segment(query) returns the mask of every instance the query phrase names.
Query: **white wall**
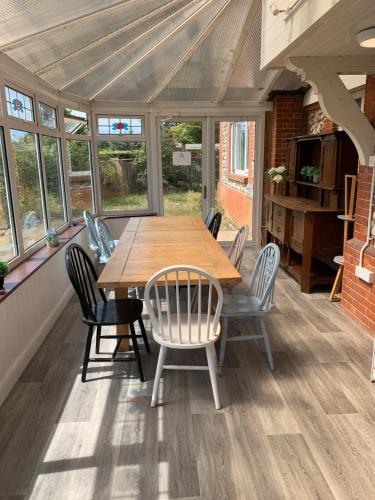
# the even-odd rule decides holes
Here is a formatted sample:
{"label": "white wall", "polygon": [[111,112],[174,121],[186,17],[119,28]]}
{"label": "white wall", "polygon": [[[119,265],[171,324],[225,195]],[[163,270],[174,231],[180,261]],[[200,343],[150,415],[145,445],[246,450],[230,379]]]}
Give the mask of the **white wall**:
{"label": "white wall", "polygon": [[[54,255],[31,276],[12,293],[0,303],[0,339],[1,343],[0,356],[0,405],[1,405],[35,353],[38,349],[69,300],[72,296],[73,291],[66,273],[64,260],[65,246]],[[81,245],[88,250],[86,229],[77,234],[72,241]]]}
{"label": "white wall", "polygon": [[293,4],[295,0],[263,0],[262,21],[262,39],[261,62],[261,69],[263,69],[289,46],[333,7],[341,0],[300,0],[290,15],[286,17],[284,13],[274,16],[269,8],[272,3],[276,3],[280,9],[284,9]]}

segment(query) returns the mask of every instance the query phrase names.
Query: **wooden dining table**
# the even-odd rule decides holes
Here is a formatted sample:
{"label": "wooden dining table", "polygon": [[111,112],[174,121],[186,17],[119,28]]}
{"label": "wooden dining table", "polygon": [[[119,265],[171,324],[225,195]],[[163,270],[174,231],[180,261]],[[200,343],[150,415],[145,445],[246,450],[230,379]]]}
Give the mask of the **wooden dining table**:
{"label": "wooden dining table", "polygon": [[[173,265],[191,265],[199,267],[212,275],[223,285],[231,286],[241,282],[242,278],[220,245],[213,237],[202,220],[199,216],[156,216],[152,217],[134,217],[130,218],[108,262],[105,266],[97,282],[98,288],[114,288],[116,300],[126,298],[130,287],[144,287],[147,283],[151,276],[163,268]],[[117,334],[127,334],[127,325],[117,327]],[[128,350],[128,342],[123,340],[120,350]]]}

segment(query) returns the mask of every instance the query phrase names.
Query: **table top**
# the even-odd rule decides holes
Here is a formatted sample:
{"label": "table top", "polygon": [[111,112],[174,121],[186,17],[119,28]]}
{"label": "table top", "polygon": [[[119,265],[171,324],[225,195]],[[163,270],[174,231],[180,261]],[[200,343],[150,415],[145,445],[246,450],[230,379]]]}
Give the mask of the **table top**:
{"label": "table top", "polygon": [[[135,217],[130,219],[109,261],[104,268],[98,280],[98,286],[105,288],[124,288],[138,286],[145,286],[151,276],[162,268],[173,265],[193,265],[201,268],[215,277],[223,284],[231,285],[242,282],[241,276],[235,268],[220,245],[213,237],[199,216],[174,216],[162,217],[158,216],[145,218]],[[180,280],[183,284],[183,275]]]}

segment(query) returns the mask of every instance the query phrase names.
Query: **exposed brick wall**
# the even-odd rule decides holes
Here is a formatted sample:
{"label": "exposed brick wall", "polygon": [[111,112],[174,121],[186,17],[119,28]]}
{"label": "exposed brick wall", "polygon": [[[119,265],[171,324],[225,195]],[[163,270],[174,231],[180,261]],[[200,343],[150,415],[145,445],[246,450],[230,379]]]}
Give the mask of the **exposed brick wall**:
{"label": "exposed brick wall", "polygon": [[[375,334],[375,285],[366,283],[355,276],[355,268],[358,264],[360,251],[366,239],[372,172],[372,168],[361,166],[358,173],[354,234],[354,238],[346,242],[344,255],[345,261],[343,282],[342,299],[341,303],[344,310],[356,319],[371,332]],[[375,76],[368,76],[365,91],[365,101],[364,112],[371,123],[375,127]],[[365,251],[364,266],[375,273],[375,248],[373,244]]]}
{"label": "exposed brick wall", "polygon": [[283,164],[286,164],[287,158],[288,144],[287,139],[304,134],[305,130],[305,120],[303,106],[303,95],[297,95],[285,96],[283,95],[275,95],[273,103],[272,125],[271,148],[270,156],[271,164],[266,167],[269,168]]}
{"label": "exposed brick wall", "polygon": [[251,225],[252,219],[252,197],[251,197],[236,189],[226,185],[220,184],[218,186],[218,194],[221,205],[229,218],[239,226],[246,224]]}

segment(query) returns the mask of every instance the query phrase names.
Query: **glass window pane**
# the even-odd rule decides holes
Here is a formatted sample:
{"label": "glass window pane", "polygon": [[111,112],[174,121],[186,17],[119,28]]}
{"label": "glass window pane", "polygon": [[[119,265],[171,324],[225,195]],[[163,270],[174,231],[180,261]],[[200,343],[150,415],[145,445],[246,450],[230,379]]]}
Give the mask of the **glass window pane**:
{"label": "glass window pane", "polygon": [[44,216],[43,211],[40,173],[36,134],[18,130],[11,129],[11,139],[16,170],[16,174],[18,194],[20,209],[23,242],[25,250],[44,237],[45,233]]}
{"label": "glass window pane", "polygon": [[44,162],[47,190],[48,228],[57,228],[61,226],[66,222],[66,218],[64,206],[63,181],[61,165],[59,138],[45,136],[41,136],[42,148],[42,153]]}
{"label": "glass window pane", "polygon": [[[101,116],[98,120],[98,131],[99,135],[142,135],[143,131],[143,119],[139,117],[134,118],[132,117],[112,117],[106,118]],[[106,129],[102,128],[106,124]]]}
{"label": "glass window pane", "polygon": [[32,98],[26,95],[11,88],[6,86],[5,88],[6,94],[6,99],[7,109],[8,115],[28,121],[34,121],[33,101]]}
{"label": "glass window pane", "polygon": [[145,142],[130,142],[100,141],[98,144],[102,199],[102,208],[106,211],[127,211],[148,210],[147,160]]}
{"label": "glass window pane", "polygon": [[68,164],[70,191],[73,218],[82,218],[84,210],[93,210],[92,176],[90,153],[90,141],[68,140]]}
{"label": "glass window pane", "polygon": [[56,109],[46,104],[40,102],[39,105],[39,109],[41,125],[45,126],[49,128],[57,128],[56,111]]}
{"label": "glass window pane", "polygon": [[11,219],[9,187],[6,175],[6,167],[3,140],[2,130],[0,130],[0,259],[7,261],[11,260],[17,254]]}
{"label": "glass window pane", "polygon": [[87,135],[89,134],[89,127],[87,113],[82,111],[70,109],[71,108],[64,108],[64,126],[65,132],[70,134]]}

